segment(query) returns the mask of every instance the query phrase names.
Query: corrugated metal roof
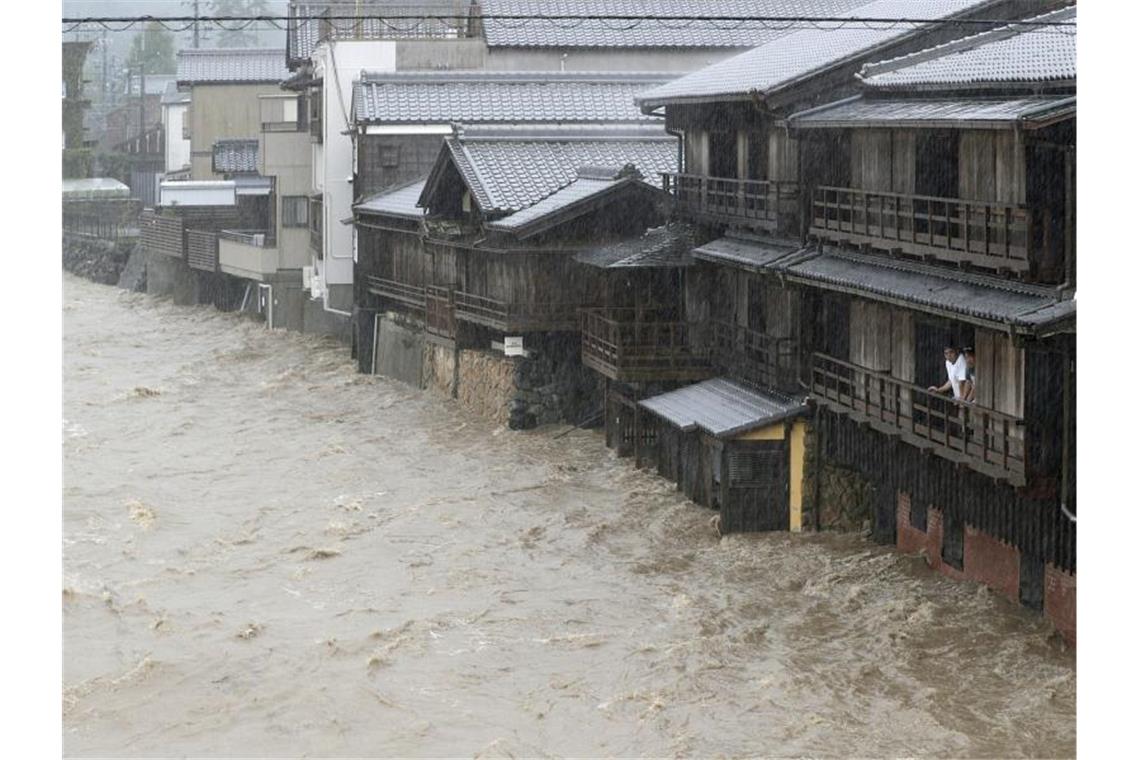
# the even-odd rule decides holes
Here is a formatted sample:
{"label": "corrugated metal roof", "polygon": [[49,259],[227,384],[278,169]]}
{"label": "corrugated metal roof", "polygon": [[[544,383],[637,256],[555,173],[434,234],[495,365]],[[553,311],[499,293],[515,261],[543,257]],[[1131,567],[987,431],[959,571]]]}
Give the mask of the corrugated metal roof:
{"label": "corrugated metal roof", "polygon": [[485,212],[516,212],[531,206],[574,181],[581,166],[620,166],[631,164],[652,184],[660,188],[660,173],[676,171],[677,157],[676,140],[661,131],[643,129],[623,132],[610,126],[597,129],[562,130],[544,133],[527,130],[504,130],[499,137],[485,131],[481,137],[472,132],[445,140],[446,149],[479,206]]}
{"label": "corrugated metal roof", "polygon": [[634,96],[646,88],[670,79],[670,75],[650,74],[614,74],[482,72],[399,72],[390,74],[368,74],[354,84],[353,111],[356,122],[369,122],[423,124],[461,122],[467,123],[576,122],[642,122],[651,120],[634,103]]}
{"label": "corrugated metal roof", "polygon": [[254,172],[258,171],[258,140],[218,140],[213,147],[213,166],[215,171],[229,173]]}
{"label": "corrugated metal roof", "polygon": [[[913,24],[845,24],[837,22],[819,24],[791,32],[759,47],[692,73],[644,93],[638,99],[642,107],[653,107],[676,101],[745,97],[752,93],[767,93],[863,55],[870,54],[884,45],[899,41],[923,28]],[[875,0],[833,15],[847,17],[940,19],[979,9],[995,0]]]}
{"label": "corrugated metal roof", "polygon": [[62,195],[65,200],[118,198],[129,198],[131,194],[130,188],[118,180],[111,178],[87,178],[85,179],[63,179],[62,184]]}
{"label": "corrugated metal roof", "polygon": [[360,213],[394,216],[415,219],[421,219],[424,214],[424,209],[416,205],[423,190],[426,180],[421,179],[414,182],[370,196],[354,206],[354,210]]}
{"label": "corrugated metal roof", "polygon": [[640,401],[639,405],[686,432],[699,429],[717,437],[728,437],[772,424],[806,412],[807,408],[802,399],[795,399],[770,391],[760,391],[723,378],[715,378]]}
{"label": "corrugated metal roof", "polygon": [[859,76],[868,86],[880,89],[913,89],[917,87],[938,89],[996,84],[1000,85],[1054,83],[1076,85],[1076,7],[1074,6],[1026,20],[1045,22],[1072,22],[1072,27],[1012,25],[986,32],[905,56],[865,66]]}
{"label": "corrugated metal roof", "polygon": [[600,268],[621,268],[680,267],[689,266],[694,262],[691,253],[698,234],[691,224],[675,221],[646,231],[639,237],[620,241],[575,254],[575,260],[579,263]]}
{"label": "corrugated metal roof", "polygon": [[[766,16],[834,15],[866,1],[864,0],[687,0],[481,0],[485,15],[532,15],[540,18],[527,20],[484,20],[485,36],[489,48],[574,48],[745,48],[763,44],[788,33],[790,26],[763,22],[668,19],[674,17],[718,15],[727,17]],[[604,16],[646,16],[665,17],[637,21],[608,18]],[[543,16],[580,16],[582,20],[555,19],[543,20]]]}
{"label": "corrugated metal roof", "polygon": [[1076,97],[1068,95],[1049,97],[993,98],[970,97],[966,98],[916,99],[868,99],[861,97],[842,101],[792,115],[787,120],[790,125],[799,128],[891,127],[991,127],[1000,128],[1011,127],[1021,120],[1038,120],[1076,112]]}
{"label": "corrugated metal roof", "polygon": [[250,49],[225,48],[221,49],[190,49],[178,51],[178,84],[241,83],[282,82],[291,74],[285,64],[285,54],[283,50],[258,48]]}

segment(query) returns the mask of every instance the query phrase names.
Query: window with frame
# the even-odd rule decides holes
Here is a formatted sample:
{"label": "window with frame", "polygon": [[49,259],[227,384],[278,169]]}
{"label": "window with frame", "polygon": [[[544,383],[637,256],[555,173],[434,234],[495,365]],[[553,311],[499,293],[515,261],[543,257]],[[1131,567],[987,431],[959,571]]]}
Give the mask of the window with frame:
{"label": "window with frame", "polygon": [[309,200],[307,196],[282,196],[282,226],[288,228],[306,228],[309,224]]}

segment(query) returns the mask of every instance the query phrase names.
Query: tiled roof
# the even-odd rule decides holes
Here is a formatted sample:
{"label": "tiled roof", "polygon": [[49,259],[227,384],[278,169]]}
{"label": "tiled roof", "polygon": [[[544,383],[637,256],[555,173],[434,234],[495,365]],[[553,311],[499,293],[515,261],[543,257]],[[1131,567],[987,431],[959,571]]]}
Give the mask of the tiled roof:
{"label": "tiled roof", "polygon": [[389,74],[367,74],[354,84],[353,113],[358,122],[427,124],[457,122],[472,123],[489,122],[516,123],[532,121],[554,122],[641,121],[649,120],[633,102],[637,93],[668,80],[671,76],[656,74],[614,74],[482,72],[397,72]]}
{"label": "tiled roof", "polygon": [[760,391],[724,378],[714,378],[643,400],[639,405],[686,432],[700,429],[719,438],[728,437],[766,426],[805,413],[807,408],[803,401],[770,391]]}
{"label": "tiled roof", "polygon": [[213,147],[213,163],[214,171],[222,173],[235,173],[254,172],[258,171],[258,140],[218,140]]}
{"label": "tiled roof", "polygon": [[[582,20],[572,19],[484,20],[485,37],[489,47],[582,48],[748,48],[765,43],[788,33],[789,25],[757,21],[668,19],[668,17],[716,16],[729,17],[751,16],[784,17],[804,15],[835,15],[867,0],[684,0],[481,0],[485,16],[581,16]],[[645,16],[666,17],[641,20],[621,19],[614,16]]]}
{"label": "tiled roof", "polygon": [[578,176],[571,183],[533,204],[512,214],[486,224],[488,229],[528,236],[549,227],[553,218],[558,218],[575,207],[598,202],[603,198],[631,186],[639,186],[644,190],[661,193],[660,189],[643,182],[640,174],[632,165],[627,167],[604,170],[600,167],[584,167],[578,171]]}
{"label": "tiled roof", "polygon": [[[643,107],[655,107],[669,102],[725,98],[744,98],[753,92],[767,94],[805,78],[897,42],[917,32],[921,27],[908,23],[890,24],[836,23],[823,23],[791,32],[759,47],[699,70],[643,93],[638,100]],[[944,18],[980,9],[995,0],[875,0],[834,15],[857,18]]]}
{"label": "tiled roof", "polygon": [[949,89],[993,84],[997,85],[1055,83],[1065,85],[1076,85],[1076,10],[1074,6],[1027,20],[1047,23],[1072,22],[1072,27],[1013,25],[975,35],[909,55],[865,66],[859,76],[867,85],[878,89],[899,88]]}
{"label": "tiled roof", "polygon": [[278,49],[225,49],[191,49],[179,51],[177,80],[179,84],[236,83],[273,83],[285,80],[290,74],[285,65],[285,51]]}
{"label": "tiled roof", "polygon": [[354,205],[354,210],[360,213],[393,216],[415,219],[423,218],[424,209],[416,205],[425,185],[426,180],[421,179],[371,196]]}
{"label": "tiled roof", "polygon": [[790,125],[800,128],[899,127],[1002,127],[1024,122],[1047,121],[1076,113],[1076,96],[1046,97],[994,98],[972,97],[932,99],[867,99],[860,97],[849,99],[792,115],[787,120]]}
{"label": "tiled roof", "polygon": [[476,132],[472,130],[445,141],[445,148],[480,208],[485,213],[514,212],[531,206],[574,181],[581,166],[621,166],[632,163],[651,185],[661,187],[660,173],[677,171],[677,144],[674,138],[655,128],[622,129],[610,126],[595,128],[563,128],[555,132],[524,129]]}
{"label": "tiled roof", "polygon": [[[1027,284],[985,275],[961,272],[941,267],[844,251],[827,246],[821,249],[811,246],[798,250],[786,249],[781,252],[751,241],[723,238],[693,251],[697,258],[717,259],[717,248],[730,253],[732,260],[760,270],[777,273],[785,280],[907,305],[931,313],[954,316],[968,321],[1006,325],[1030,332],[1076,317],[1076,301],[1060,299],[1055,288]],[[749,247],[757,249],[748,254]]]}
{"label": "tiled roof", "polygon": [[575,260],[580,263],[600,268],[679,267],[689,266],[694,262],[691,253],[698,234],[690,224],[676,221],[648,230],[641,236],[602,246],[575,254]]}

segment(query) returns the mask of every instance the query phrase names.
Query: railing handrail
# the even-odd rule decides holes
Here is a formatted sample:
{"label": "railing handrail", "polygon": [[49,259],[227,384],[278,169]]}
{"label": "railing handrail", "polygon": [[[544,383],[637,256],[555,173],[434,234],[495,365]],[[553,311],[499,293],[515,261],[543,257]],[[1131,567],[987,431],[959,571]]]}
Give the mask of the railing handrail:
{"label": "railing handrail", "polygon": [[[218,238],[242,243],[257,247],[275,247],[276,241],[271,230],[261,229],[248,229],[244,230],[228,229],[222,229],[217,232]],[[255,239],[258,235],[263,235],[264,239],[261,243],[257,243]]]}
{"label": "railing handrail", "polygon": [[1029,212],[1034,209],[1026,204],[1000,201],[993,201],[959,198],[951,196],[933,196],[885,191],[869,190],[859,188],[825,185],[815,185],[811,187],[813,202],[819,192],[834,192],[873,196],[879,196],[910,200],[916,200],[937,203],[1006,208]]}
{"label": "railing handrail", "polygon": [[813,362],[818,360],[842,367],[856,373],[874,377],[882,381],[899,386],[923,397],[936,398],[943,402],[984,413],[1019,426],[1025,425],[1024,418],[975,403],[949,397],[902,379],[897,378],[883,371],[866,368],[834,357],[820,352],[813,352]]}

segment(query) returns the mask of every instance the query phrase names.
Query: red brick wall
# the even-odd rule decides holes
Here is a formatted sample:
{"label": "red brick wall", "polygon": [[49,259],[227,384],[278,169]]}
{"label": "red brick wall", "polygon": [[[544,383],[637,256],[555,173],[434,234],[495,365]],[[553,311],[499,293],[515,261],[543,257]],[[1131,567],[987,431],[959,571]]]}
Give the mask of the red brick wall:
{"label": "red brick wall", "polygon": [[929,565],[948,577],[960,580],[971,580],[983,583],[1015,602],[1018,601],[1020,558],[1017,550],[967,525],[963,550],[963,569],[959,570],[943,562],[941,556],[943,520],[942,511],[932,506],[927,509],[927,529],[925,533],[911,526],[909,518],[911,499],[909,493],[899,491],[897,513],[897,548],[904,553],[916,553],[924,550]]}
{"label": "red brick wall", "polygon": [[1045,569],[1044,610],[1046,616],[1060,632],[1068,644],[1076,646],[1076,576],[1060,569],[1051,564],[1046,564]]}
{"label": "red brick wall", "polygon": [[1015,603],[1019,603],[1020,563],[1020,551],[968,525],[965,528],[964,563],[964,574],[967,578],[983,583],[995,591]]}

